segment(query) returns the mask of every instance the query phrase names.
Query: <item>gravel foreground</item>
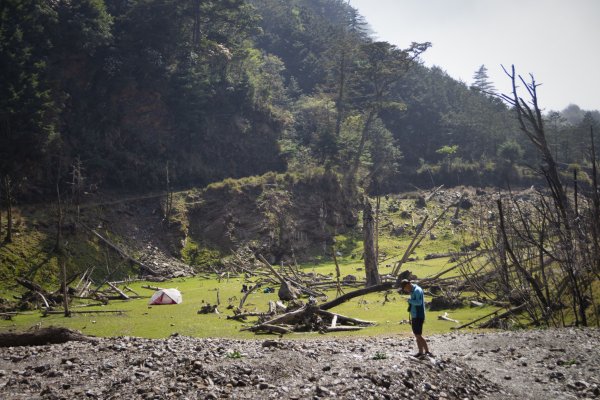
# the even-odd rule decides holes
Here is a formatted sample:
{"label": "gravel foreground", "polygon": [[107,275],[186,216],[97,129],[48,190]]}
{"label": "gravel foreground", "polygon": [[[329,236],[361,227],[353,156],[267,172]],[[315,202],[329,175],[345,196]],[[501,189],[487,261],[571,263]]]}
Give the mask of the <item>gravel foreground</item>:
{"label": "gravel foreground", "polygon": [[404,337],[346,338],[306,340],[286,340],[270,337],[260,340],[198,339],[174,335],[168,339],[156,340],[124,337],[32,347],[0,348],[0,399],[345,399],[510,399],[555,399],[600,398],[600,329],[565,329],[556,330],[478,334],[449,334],[429,337],[430,347],[436,356],[418,360],[410,356],[414,351],[413,339]]}

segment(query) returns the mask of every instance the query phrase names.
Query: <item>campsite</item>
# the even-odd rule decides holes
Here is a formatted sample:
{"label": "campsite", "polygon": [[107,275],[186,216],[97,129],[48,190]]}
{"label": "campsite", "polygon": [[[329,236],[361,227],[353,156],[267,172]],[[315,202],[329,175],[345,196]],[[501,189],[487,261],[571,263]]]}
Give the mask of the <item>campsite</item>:
{"label": "campsite", "polygon": [[3,0],[0,4],[0,399],[404,399],[600,399],[600,209],[598,59],[595,54],[600,6],[596,1],[524,2],[508,9],[502,1],[419,0]]}

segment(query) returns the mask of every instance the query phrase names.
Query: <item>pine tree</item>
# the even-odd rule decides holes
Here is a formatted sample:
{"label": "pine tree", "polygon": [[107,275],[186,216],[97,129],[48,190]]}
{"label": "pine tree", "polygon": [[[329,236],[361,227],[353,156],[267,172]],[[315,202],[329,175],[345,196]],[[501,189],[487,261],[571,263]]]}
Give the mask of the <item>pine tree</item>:
{"label": "pine tree", "polygon": [[474,72],[473,79],[474,81],[471,87],[472,89],[480,91],[487,94],[495,94],[496,90],[493,83],[489,79],[488,70],[485,65],[481,65],[478,70]]}

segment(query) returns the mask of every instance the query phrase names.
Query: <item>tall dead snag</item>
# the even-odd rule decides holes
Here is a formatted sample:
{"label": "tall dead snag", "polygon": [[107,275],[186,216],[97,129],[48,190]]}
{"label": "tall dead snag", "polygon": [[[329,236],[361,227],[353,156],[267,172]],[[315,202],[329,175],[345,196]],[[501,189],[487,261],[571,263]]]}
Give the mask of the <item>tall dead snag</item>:
{"label": "tall dead snag", "polygon": [[69,302],[68,285],[66,273],[66,258],[64,254],[59,257],[61,268],[61,288],[63,297],[64,317],[71,317],[71,312],[69,308]]}
{"label": "tall dead snag", "polygon": [[372,208],[370,202],[366,198],[363,213],[364,251],[365,269],[366,277],[366,287],[377,285],[381,283],[381,279],[379,275],[377,261],[377,257],[374,238],[375,232],[374,233],[375,222],[373,216]]}
{"label": "tall dead snag", "polygon": [[520,75],[518,79],[523,84],[529,95],[529,103],[518,95],[517,87],[517,76],[513,65],[510,73],[503,67],[505,72],[511,80],[512,88],[512,94],[501,94],[502,98],[510,105],[514,107],[521,130],[536,148],[540,154],[545,165],[541,167],[543,175],[546,177],[549,187],[552,191],[558,206],[565,219],[570,207],[564,188],[561,181],[556,162],[553,157],[547,141],[544,127],[542,113],[538,105],[537,88],[540,85],[535,82],[535,78],[530,73],[531,83],[526,82]]}
{"label": "tall dead snag", "polygon": [[337,258],[335,247],[332,247],[332,255],[336,268],[336,282],[337,296],[339,296],[344,293],[341,287],[340,283],[340,279],[341,275],[340,268],[338,263]]}
{"label": "tall dead snag", "polygon": [[164,222],[167,226],[170,224],[172,211],[173,207],[173,193],[171,185],[170,177],[169,162],[167,161],[165,170],[166,174],[166,195],[164,215]]}
{"label": "tall dead snag", "polygon": [[12,212],[12,205],[13,201],[12,194],[12,182],[10,176],[6,175],[0,179],[0,184],[5,204],[6,210],[7,219],[6,234],[4,241],[8,243],[12,242],[13,221]]}
{"label": "tall dead snag", "polygon": [[500,229],[502,234],[504,249],[510,257],[515,267],[534,291],[538,300],[542,306],[542,310],[548,310],[548,305],[547,300],[542,291],[538,282],[526,268],[521,263],[519,257],[516,256],[508,239],[507,231],[505,225],[504,211],[500,198],[497,203],[499,213],[500,225]]}
{"label": "tall dead snag", "polygon": [[[532,291],[531,296],[526,289],[523,293],[529,305],[528,310],[534,323],[539,323],[539,315],[548,325],[554,311],[565,302],[558,284],[554,284],[553,290],[548,290],[548,272],[556,282],[565,281],[570,295],[568,300],[571,304],[576,325],[588,325],[586,312],[589,302],[583,294],[590,287],[592,266],[588,241],[593,232],[587,227],[585,211],[578,215],[561,180],[558,166],[554,159],[546,138],[543,116],[538,103],[537,89],[538,85],[531,74],[529,82],[516,74],[513,65],[510,71],[503,67],[512,84],[512,93],[502,94],[501,98],[515,110],[520,129],[540,154],[542,162],[538,171],[546,182],[546,188],[537,192],[538,200],[525,205],[516,198],[511,198],[511,207],[503,209],[499,203],[501,234],[496,247],[497,264],[502,266],[501,275],[511,281],[506,283],[506,287],[515,288],[529,287]],[[526,100],[520,96],[517,89],[520,81],[527,93]],[[547,269],[545,259],[549,259],[551,264]],[[541,283],[547,285],[542,290]]]}

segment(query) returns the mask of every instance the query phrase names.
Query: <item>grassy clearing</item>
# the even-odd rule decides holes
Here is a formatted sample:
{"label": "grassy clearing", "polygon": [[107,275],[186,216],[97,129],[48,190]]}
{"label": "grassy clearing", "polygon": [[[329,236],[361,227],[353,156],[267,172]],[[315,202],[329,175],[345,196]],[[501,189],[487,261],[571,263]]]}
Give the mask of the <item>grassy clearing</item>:
{"label": "grassy clearing", "polygon": [[[136,336],[152,338],[163,338],[175,333],[195,337],[257,338],[253,333],[239,331],[245,324],[225,318],[233,313],[226,309],[228,304],[238,305],[241,295],[240,290],[243,280],[239,278],[226,280],[189,278],[162,283],[160,287],[175,287],[182,291],[184,301],[181,305],[159,306],[149,306],[147,303],[152,291],[140,287],[146,283],[140,282],[128,285],[142,295],[147,295],[148,299],[134,299],[126,301],[113,301],[107,306],[99,307],[73,308],[73,310],[125,310],[125,314],[76,314],[68,319],[58,314],[44,317],[38,312],[17,316],[11,321],[0,321],[0,331],[26,330],[37,324],[63,326],[79,330],[87,334],[99,336]],[[363,335],[411,334],[409,325],[399,323],[408,318],[405,297],[393,292],[388,295],[388,301],[384,306],[384,293],[372,294],[351,300],[332,310],[345,315],[376,322],[377,326],[368,328],[361,332],[336,334],[338,336]],[[269,300],[276,300],[277,294],[257,292],[250,295],[245,305],[247,309],[266,311]],[[437,320],[437,316],[444,312],[430,312],[427,316],[426,330],[430,333],[439,333],[448,332],[455,323]],[[492,309],[486,308],[466,308],[450,312],[451,318],[458,319],[461,323],[489,313]],[[201,315],[196,313],[204,303],[216,304],[217,290],[221,301],[220,314]],[[327,273],[332,267],[325,265],[313,268],[318,273]],[[315,333],[290,335],[290,337],[320,337]],[[335,297],[335,290],[328,293],[331,299]]]}
{"label": "grassy clearing", "polygon": [[[184,300],[183,304],[171,306],[147,306],[152,291],[140,287],[145,283],[136,283],[129,285],[140,294],[149,298],[124,301],[112,301],[110,305],[99,307],[73,308],[73,310],[124,310],[124,314],[76,314],[69,318],[57,315],[43,317],[37,312],[17,316],[11,321],[0,321],[0,331],[25,330],[39,324],[43,326],[57,325],[76,329],[88,334],[100,336],[136,336],[152,338],[163,338],[175,333],[196,337],[256,338],[255,334],[239,331],[245,324],[225,318],[233,313],[226,306],[239,304],[243,279],[235,278],[220,281],[216,279],[185,278],[159,284],[163,287],[175,287],[182,291]],[[412,199],[382,198],[381,211],[379,245],[381,257],[380,274],[390,273],[394,264],[400,259],[410,242],[416,226],[428,212],[431,221],[441,210],[440,206],[432,203],[425,209],[416,208]],[[400,322],[408,318],[405,296],[390,291],[386,297],[386,293],[376,293],[354,299],[339,306],[332,311],[346,315],[376,322],[376,326],[358,332],[336,333],[335,336],[410,334],[410,325]],[[402,269],[408,269],[420,278],[432,276],[453,265],[448,257],[429,260],[424,260],[426,253],[445,253],[458,250],[470,238],[467,227],[455,227],[446,219],[433,230],[434,238],[427,236],[411,256],[416,259],[405,264]],[[358,233],[336,237],[336,250],[342,254],[338,258],[342,277],[351,274],[363,280],[362,239]],[[314,262],[300,265],[303,271],[335,276],[335,265],[328,253],[315,257]],[[245,307],[250,311],[267,311],[268,301],[277,299],[276,293],[255,293],[248,298]],[[494,309],[486,308],[466,308],[450,311],[450,317],[464,323],[489,313]],[[449,332],[454,323],[438,320],[442,312],[428,312],[426,327],[426,333],[438,333]],[[217,256],[207,251],[197,244],[188,241],[183,252],[186,261],[202,259],[212,260]],[[204,303],[216,304],[218,290],[221,303],[219,308],[221,314],[201,315],[196,313]],[[396,236],[391,233],[392,227],[406,226],[406,233]],[[320,337],[317,333],[295,334],[288,337]],[[446,276],[454,276],[460,273],[456,269]],[[41,237],[36,239],[41,244],[49,238]],[[330,299],[335,298],[335,290],[328,293]],[[74,254],[86,254],[84,248]],[[7,298],[12,294],[6,291],[2,295]],[[465,220],[469,218],[466,211],[462,211]],[[250,318],[248,325],[255,321]],[[18,247],[37,247],[23,245]]]}

